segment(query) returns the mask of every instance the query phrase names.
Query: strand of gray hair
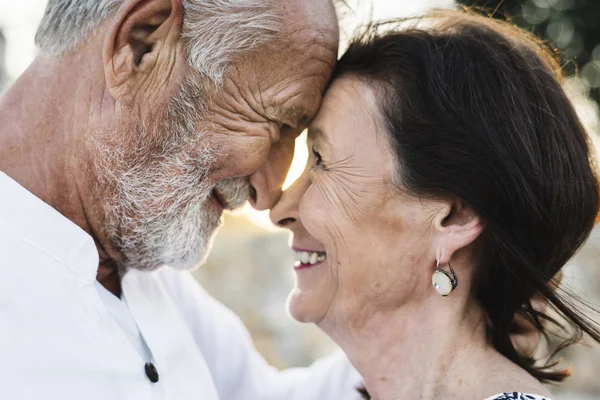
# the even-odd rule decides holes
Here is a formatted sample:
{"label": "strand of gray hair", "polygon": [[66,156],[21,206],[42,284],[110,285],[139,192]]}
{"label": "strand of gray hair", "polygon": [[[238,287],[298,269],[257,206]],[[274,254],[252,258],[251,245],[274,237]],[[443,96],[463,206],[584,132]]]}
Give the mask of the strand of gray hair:
{"label": "strand of gray hair", "polygon": [[[184,14],[183,29],[187,61],[192,68],[207,77],[217,85],[221,83],[234,57],[244,52],[251,51],[266,42],[280,31],[282,26],[281,16],[275,11],[275,0],[182,0]],[[59,56],[82,45],[98,26],[113,16],[123,0],[49,0],[42,20],[36,35],[36,42],[43,53],[53,56]]]}

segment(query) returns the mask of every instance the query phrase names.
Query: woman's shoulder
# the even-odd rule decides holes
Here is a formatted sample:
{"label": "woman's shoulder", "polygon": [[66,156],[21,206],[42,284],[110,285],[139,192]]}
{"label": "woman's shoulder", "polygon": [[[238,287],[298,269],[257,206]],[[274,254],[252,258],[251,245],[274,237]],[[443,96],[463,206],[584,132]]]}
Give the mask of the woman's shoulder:
{"label": "woman's shoulder", "polygon": [[523,393],[517,392],[507,392],[490,397],[484,400],[553,400],[549,398],[537,395]]}

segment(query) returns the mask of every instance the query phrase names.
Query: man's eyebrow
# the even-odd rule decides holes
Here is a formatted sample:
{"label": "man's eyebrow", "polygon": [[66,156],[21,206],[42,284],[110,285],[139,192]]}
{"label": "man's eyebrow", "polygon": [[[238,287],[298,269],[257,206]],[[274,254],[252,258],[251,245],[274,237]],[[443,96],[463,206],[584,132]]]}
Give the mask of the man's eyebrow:
{"label": "man's eyebrow", "polygon": [[311,113],[303,107],[295,107],[284,110],[283,117],[287,120],[293,121],[299,127],[304,127],[308,125],[312,121],[313,117]]}

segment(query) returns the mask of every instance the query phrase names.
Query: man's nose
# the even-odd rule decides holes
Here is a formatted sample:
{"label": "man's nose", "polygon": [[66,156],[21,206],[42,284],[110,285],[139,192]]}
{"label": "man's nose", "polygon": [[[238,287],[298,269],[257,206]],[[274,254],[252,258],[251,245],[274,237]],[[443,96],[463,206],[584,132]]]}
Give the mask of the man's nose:
{"label": "man's nose", "polygon": [[278,201],[281,195],[281,190],[285,177],[279,178],[277,172],[268,164],[266,164],[250,176],[250,182],[254,190],[249,201],[254,208],[258,210],[266,210],[272,208]]}
{"label": "man's nose", "polygon": [[281,195],[276,205],[271,209],[270,218],[273,224],[283,228],[294,229],[294,228],[299,220],[299,203],[305,191],[305,186],[304,181],[301,177]]}
{"label": "man's nose", "polygon": [[281,196],[282,188],[288,173],[294,154],[294,141],[286,140],[273,145],[266,163],[250,176],[250,182],[253,187],[255,192],[250,201],[251,205],[258,210],[266,210],[272,208],[277,202]]}

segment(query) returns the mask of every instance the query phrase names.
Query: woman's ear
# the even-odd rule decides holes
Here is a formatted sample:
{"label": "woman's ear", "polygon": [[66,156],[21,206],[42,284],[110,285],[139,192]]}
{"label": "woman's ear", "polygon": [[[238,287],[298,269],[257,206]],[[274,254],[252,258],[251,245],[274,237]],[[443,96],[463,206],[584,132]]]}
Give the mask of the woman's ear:
{"label": "woman's ear", "polygon": [[461,249],[466,247],[473,243],[481,234],[483,230],[483,225],[479,215],[463,201],[459,199],[455,199],[445,204],[435,216],[433,222],[433,227],[438,238],[438,248],[437,261],[441,264],[446,264],[451,261],[453,254]]}
{"label": "woman's ear", "polygon": [[[169,71],[173,71],[173,65],[181,49],[182,18],[183,14],[181,0],[125,0],[114,17],[104,38],[103,61],[105,68],[105,77],[109,91],[114,98],[126,104],[130,103],[139,92],[149,96],[158,95],[164,89],[165,83],[170,81]],[[156,93],[145,93],[149,87],[157,88]]]}

